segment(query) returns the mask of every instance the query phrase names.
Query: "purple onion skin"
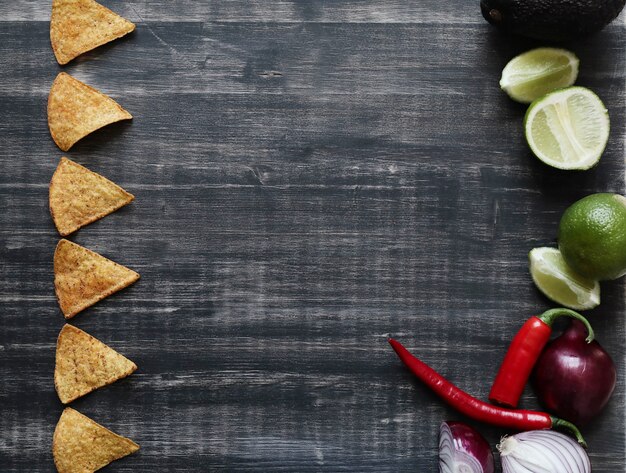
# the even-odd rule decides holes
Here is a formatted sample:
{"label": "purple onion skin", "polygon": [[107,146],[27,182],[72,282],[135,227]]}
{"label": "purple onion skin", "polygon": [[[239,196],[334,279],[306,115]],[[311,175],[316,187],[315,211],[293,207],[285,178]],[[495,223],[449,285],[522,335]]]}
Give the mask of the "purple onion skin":
{"label": "purple onion skin", "polygon": [[616,370],[612,359],[596,340],[589,344],[585,340],[587,333],[581,321],[573,320],[567,330],[560,336],[549,343],[536,364],[533,379],[533,385],[541,403],[550,411],[562,418],[580,426],[586,424],[598,415],[606,405],[614,390],[616,383]]}
{"label": "purple onion skin", "polygon": [[495,465],[493,453],[489,444],[486,440],[477,430],[470,426],[461,422],[448,421],[444,423],[447,424],[453,436],[455,449],[463,452],[475,458],[482,466],[485,473],[495,473]]}

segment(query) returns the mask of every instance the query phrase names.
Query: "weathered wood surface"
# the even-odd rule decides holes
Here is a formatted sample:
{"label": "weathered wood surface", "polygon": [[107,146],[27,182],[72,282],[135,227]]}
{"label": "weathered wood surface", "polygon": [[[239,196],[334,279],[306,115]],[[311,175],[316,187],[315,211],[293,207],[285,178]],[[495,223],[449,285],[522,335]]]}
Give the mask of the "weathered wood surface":
{"label": "weathered wood surface", "polygon": [[[559,173],[538,163],[527,151],[521,132],[522,107],[510,102],[498,88],[499,72],[510,57],[536,43],[501,36],[483,22],[475,1],[177,1],[103,1],[138,24],[135,34],[84,56],[63,69],[114,97],[136,117],[132,122],[113,126],[80,142],[67,156],[114,180],[136,195],[135,203],[77,233],[72,239],[142,273],[140,282],[79,315],[72,322],[120,351],[140,365],[135,375],[75,402],[72,406],[141,444],[141,451],[106,470],[123,472],[252,471],[436,472],[436,435],[442,419],[462,419],[411,378],[387,346],[385,335],[392,334],[460,386],[484,399],[511,335],[527,317],[551,306],[532,286],[527,270],[527,251],[538,245],[553,245],[560,213],[577,198],[596,191],[624,192],[626,37],[623,20],[591,39],[570,45],[582,60],[579,84],[594,88],[609,108],[612,122],[611,140],[599,167],[585,173]],[[0,472],[53,472],[50,443],[61,408],[52,384],[55,339],[64,322],[53,294],[52,254],[58,238],[47,210],[47,184],[61,154],[48,135],[45,109],[49,86],[60,69],[48,43],[49,1],[18,0],[0,3],[0,314]],[[600,340],[615,358],[621,378],[605,414],[585,430],[595,473],[623,472],[626,461],[624,280],[603,284],[601,308],[589,313]],[[479,425],[492,444],[507,432]],[[530,388],[522,399],[525,407],[537,407]]]}

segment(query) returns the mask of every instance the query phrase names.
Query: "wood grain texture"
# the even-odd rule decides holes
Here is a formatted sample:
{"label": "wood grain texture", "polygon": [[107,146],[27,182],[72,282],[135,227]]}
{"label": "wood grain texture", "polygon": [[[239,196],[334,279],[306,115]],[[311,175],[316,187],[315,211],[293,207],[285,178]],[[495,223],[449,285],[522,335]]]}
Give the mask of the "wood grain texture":
{"label": "wood grain texture", "polygon": [[[85,311],[73,320],[79,327],[128,356],[140,367],[132,376],[78,400],[71,406],[142,445],[140,452],[108,467],[110,471],[436,472],[436,434],[441,420],[461,418],[410,377],[385,343],[390,333],[466,390],[484,399],[510,338],[527,317],[551,306],[534,288],[527,271],[527,252],[538,245],[554,245],[559,216],[575,200],[594,191],[624,192],[626,125],[626,31],[622,19],[591,39],[568,45],[582,58],[579,84],[594,88],[610,110],[612,129],[609,145],[598,168],[575,175],[548,169],[529,154],[520,131],[524,108],[509,101],[496,85],[502,68],[512,56],[538,43],[501,36],[482,21],[476,2],[394,1],[102,1],[138,24],[136,33],[89,53],[62,69],[113,97],[136,118],[131,122],[114,125],[81,141],[66,155],[124,187],[137,197],[131,205],[79,231],[72,240],[133,269],[143,276],[137,284]],[[58,238],[47,209],[47,184],[62,154],[49,138],[45,113],[48,89],[58,71],[48,38],[49,2],[20,0],[0,3],[0,165],[0,433],[0,472],[53,472],[50,448],[53,429],[62,409],[53,389],[54,344],[64,321],[53,295],[52,255]],[[585,430],[595,473],[621,472],[626,464],[624,280],[603,284],[601,308],[588,313],[600,340],[616,360],[620,375],[615,395],[604,414]],[[507,431],[478,426],[493,445]],[[530,388],[523,397],[524,407],[538,407]]]}
{"label": "wood grain texture", "polygon": [[[401,0],[369,0],[365,2],[357,0],[312,0],[306,1],[274,0],[270,1],[258,0],[231,0],[227,1],[211,0],[178,0],[174,2],[166,0],[130,0],[102,2],[117,13],[135,22],[152,22],[156,21],[179,22],[210,22],[214,21],[235,22],[247,21],[292,23],[315,22],[344,23],[428,23],[437,22],[447,24],[453,22],[465,24],[472,23],[479,23],[483,21],[474,8],[459,7],[458,3],[452,2],[444,4],[435,0],[422,0],[408,3]],[[36,0],[20,0],[18,4],[21,8],[8,4],[0,4],[0,21],[49,21],[49,3]]]}

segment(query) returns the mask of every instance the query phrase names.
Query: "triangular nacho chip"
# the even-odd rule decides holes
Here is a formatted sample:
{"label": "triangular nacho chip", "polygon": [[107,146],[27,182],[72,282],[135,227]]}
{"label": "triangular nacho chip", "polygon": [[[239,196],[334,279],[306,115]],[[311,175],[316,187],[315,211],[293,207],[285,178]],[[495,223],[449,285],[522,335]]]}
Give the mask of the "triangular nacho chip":
{"label": "triangular nacho chip", "polygon": [[61,401],[66,404],[101,387],[108,385],[133,373],[137,367],[134,363],[100,341],[83,331],[73,326],[65,324],[58,337],[56,352],[56,361],[54,377],[55,388]]}
{"label": "triangular nacho chip", "polygon": [[63,412],[54,431],[52,449],[55,465],[59,473],[92,473],[102,468],[110,463],[133,453],[139,449],[139,445],[129,439],[116,434],[75,410],[67,407]]}
{"label": "triangular nacho chip", "polygon": [[49,196],[49,205],[52,218],[60,234],[65,236],[115,211],[133,200],[134,196],[102,176],[66,158],[62,157],[50,183]]}
{"label": "triangular nacho chip", "polygon": [[92,132],[112,123],[128,119],[132,119],[132,115],[122,108],[117,102],[93,88],[63,72],[58,75],[53,83],[49,94],[47,110],[48,114],[48,123],[51,135],[56,144],[64,151],[68,151],[75,143]]}
{"label": "triangular nacho chip", "polygon": [[54,280],[56,295],[62,311],[66,319],[71,318],[81,311],[114,293],[130,285],[139,279],[139,274],[96,253],[62,238],[57,245],[54,256]]}
{"label": "triangular nacho chip", "polygon": [[59,64],[64,65],[81,54],[121,37],[131,32],[136,28],[134,24],[93,0],[53,0],[50,27],[50,37],[53,51]]}

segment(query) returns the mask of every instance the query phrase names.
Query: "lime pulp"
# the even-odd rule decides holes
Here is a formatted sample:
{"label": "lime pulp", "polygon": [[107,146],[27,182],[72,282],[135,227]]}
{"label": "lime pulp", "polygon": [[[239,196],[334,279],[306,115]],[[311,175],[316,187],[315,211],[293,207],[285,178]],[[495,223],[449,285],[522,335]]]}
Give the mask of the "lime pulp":
{"label": "lime pulp", "polygon": [[600,304],[600,286],[598,282],[583,277],[574,272],[567,264],[558,249],[545,247],[540,247],[532,250],[529,254],[531,276],[536,286],[546,297],[559,304],[575,310],[587,310],[596,307]]}
{"label": "lime pulp", "polygon": [[583,87],[569,87],[548,94],[533,102],[527,111],[524,121],[525,138],[532,151],[542,162],[558,169],[573,170],[589,169],[598,163],[608,141],[610,122],[606,108],[600,99],[591,91]]}
{"label": "lime pulp", "polygon": [[526,52],[515,57],[503,68],[500,86],[513,100],[523,103],[530,103],[548,93],[560,88],[568,87],[574,84],[578,76],[579,60],[574,53],[563,49],[551,48],[538,48]]}

